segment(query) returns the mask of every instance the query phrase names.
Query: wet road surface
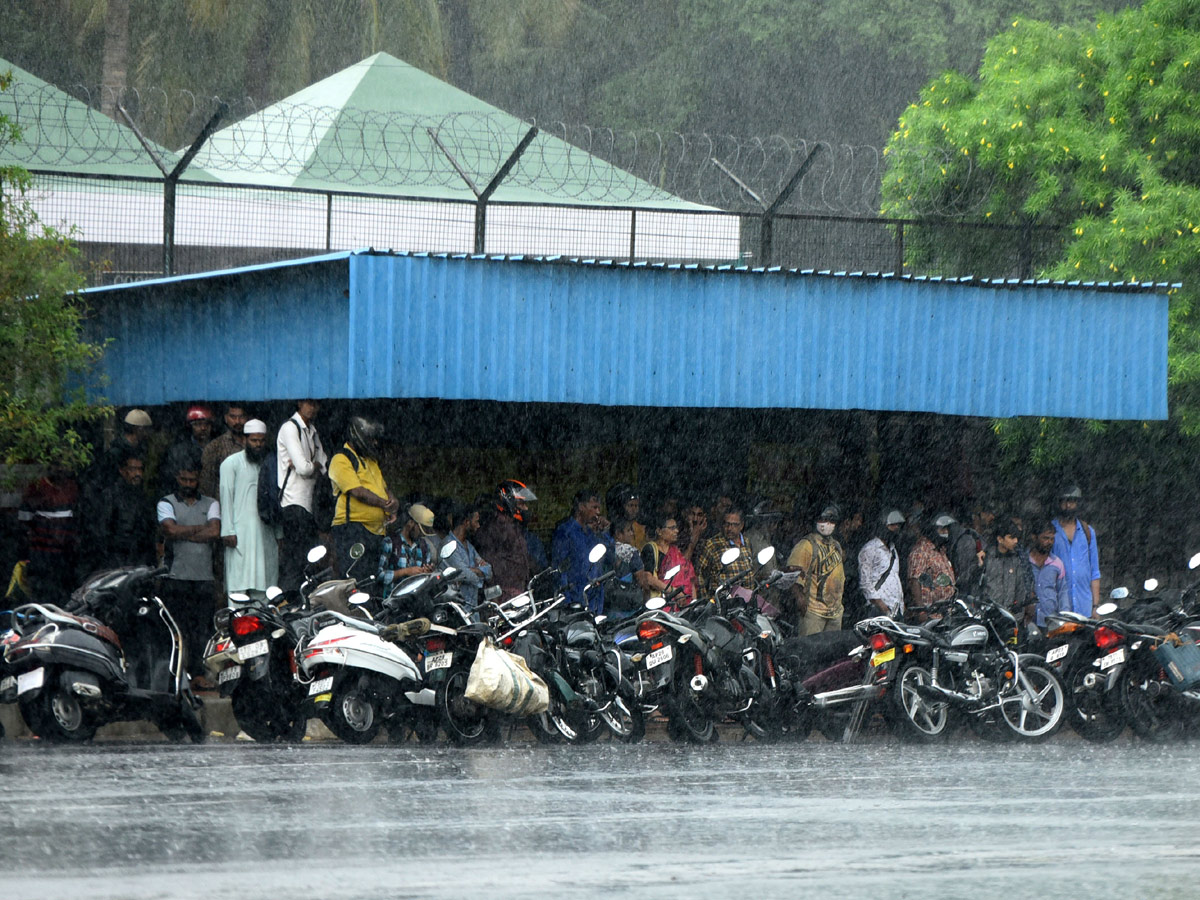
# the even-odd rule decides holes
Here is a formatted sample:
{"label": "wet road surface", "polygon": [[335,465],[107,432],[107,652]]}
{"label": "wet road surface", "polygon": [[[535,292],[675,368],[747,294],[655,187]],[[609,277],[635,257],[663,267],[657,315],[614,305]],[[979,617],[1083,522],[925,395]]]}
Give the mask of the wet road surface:
{"label": "wet road surface", "polygon": [[1200,745],[1148,746],[1125,740],[1102,747],[1061,739],[1046,746],[993,745],[969,742],[927,749],[891,743],[844,746],[814,742],[789,747],[730,742],[701,748],[656,744],[548,748],[532,745],[466,750],[447,747],[106,744],[83,748],[46,747],[30,742],[0,744],[0,895],[7,899],[280,897],[331,898],[591,897],[628,895],[653,898],[756,897],[1192,898],[1200,891],[1200,806],[1191,796],[1200,782]]}

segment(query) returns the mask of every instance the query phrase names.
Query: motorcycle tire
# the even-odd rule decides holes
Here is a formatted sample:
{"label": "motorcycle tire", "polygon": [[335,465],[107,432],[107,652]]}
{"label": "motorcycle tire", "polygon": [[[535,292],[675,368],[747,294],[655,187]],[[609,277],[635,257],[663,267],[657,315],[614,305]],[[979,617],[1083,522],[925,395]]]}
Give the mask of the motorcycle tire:
{"label": "motorcycle tire", "polygon": [[626,743],[637,743],[643,739],[645,732],[645,717],[641,705],[637,700],[634,688],[628,680],[620,678],[615,667],[610,665],[608,669],[608,677],[619,684],[611,704],[599,715],[614,739]]}
{"label": "motorcycle tire", "polygon": [[469,677],[470,668],[460,666],[450,669],[436,690],[435,705],[437,717],[442,729],[452,743],[461,746],[471,746],[495,742],[499,739],[501,727],[497,717],[493,712],[466,699],[464,695]]}
{"label": "motorcycle tire", "polygon": [[1054,735],[1063,723],[1066,701],[1062,682],[1054,671],[1043,664],[1022,659],[1015,688],[1022,698],[1019,703],[1006,702],[1001,704],[1001,711],[1004,721],[1020,739],[1031,742],[1041,742]]}
{"label": "motorcycle tire", "polygon": [[716,731],[713,716],[692,690],[690,683],[694,669],[694,654],[685,654],[675,663],[674,680],[667,698],[666,711],[670,726],[667,733],[674,740],[693,743],[710,743]]}
{"label": "motorcycle tire", "polygon": [[247,690],[245,686],[239,686],[231,696],[231,708],[240,729],[259,743],[285,742],[290,743],[302,741],[306,731],[306,719],[302,718],[297,711],[287,709],[269,692]]}
{"label": "motorcycle tire", "polygon": [[1117,691],[1133,733],[1140,739],[1155,743],[1163,743],[1178,740],[1185,734],[1186,724],[1181,705],[1173,695],[1173,690],[1160,675],[1157,665],[1145,660],[1136,659],[1121,675],[1113,690]]}
{"label": "motorcycle tire", "polygon": [[159,729],[168,740],[174,743],[180,743],[189,740],[193,743],[203,743],[207,737],[202,724],[187,699],[181,699],[179,709],[166,714],[159,719],[156,724]]}
{"label": "motorcycle tire", "polygon": [[1065,718],[1070,727],[1081,737],[1091,742],[1102,743],[1112,741],[1124,731],[1128,724],[1128,716],[1120,697],[1120,692],[1116,684],[1112,690],[1105,690],[1101,687],[1089,688],[1084,686],[1084,679],[1090,674],[1098,674],[1098,669],[1091,664],[1101,655],[1096,649],[1084,649],[1077,652],[1070,665],[1061,676],[1066,696]]}
{"label": "motorcycle tire", "polygon": [[334,687],[325,720],[327,726],[334,735],[347,744],[368,744],[378,735],[382,723],[376,704],[367,694],[357,679],[349,678]]}
{"label": "motorcycle tire", "polygon": [[943,741],[949,733],[952,714],[949,704],[924,698],[917,691],[918,685],[928,685],[933,680],[930,671],[919,663],[909,662],[896,674],[894,682],[887,695],[889,717],[894,733],[904,740],[916,743],[933,743]]}
{"label": "motorcycle tire", "polygon": [[78,699],[59,684],[57,671],[47,671],[44,686],[34,700],[20,702],[21,714],[30,730],[44,740],[54,743],[80,743],[92,741],[98,726],[88,717]]}

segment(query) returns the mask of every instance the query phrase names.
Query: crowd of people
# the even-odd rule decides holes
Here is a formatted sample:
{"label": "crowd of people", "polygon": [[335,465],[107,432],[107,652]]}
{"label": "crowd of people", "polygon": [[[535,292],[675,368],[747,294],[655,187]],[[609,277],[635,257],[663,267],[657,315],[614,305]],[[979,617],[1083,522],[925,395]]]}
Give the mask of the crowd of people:
{"label": "crowd of people", "polygon": [[[758,556],[768,545],[778,552],[764,567],[799,573],[792,587],[769,602],[799,634],[836,630],[867,615],[884,614],[920,621],[929,604],[966,592],[1004,604],[1026,622],[1044,625],[1046,616],[1063,609],[1088,615],[1098,600],[1100,572],[1097,535],[1079,515],[1083,494],[1076,484],[1061,489],[1052,515],[1030,502],[1014,513],[977,500],[964,515],[926,511],[920,503],[866,512],[826,502],[791,529],[769,502],[747,503],[727,488],[695,500],[663,495],[647,505],[633,484],[577,491],[568,517],[555,526],[548,549],[527,522],[536,493],[519,479],[504,480],[494,491],[465,500],[414,494],[402,501],[390,490],[379,463],[382,425],[353,415],[341,447],[326,447],[317,428],[320,402],[305,398],[274,432],[239,403],[226,406],[220,435],[212,409],[197,403],[186,412],[186,433],[157,461],[154,486],[145,485],[147,437],[154,425],[145,410],[131,409],[122,419],[120,436],[80,476],[55,468],[27,488],[22,501],[24,585],[32,596],[52,598],[69,594],[89,572],[126,565],[165,565],[162,596],[184,630],[191,672],[199,672],[215,606],[235,591],[261,597],[272,584],[295,596],[302,583],[308,550],[320,541],[329,545],[337,574],[347,572],[355,543],[366,550],[352,574],[372,574],[383,591],[404,578],[449,565],[461,571],[464,599],[473,606],[484,586],[498,585],[505,600],[525,591],[534,575],[554,565],[568,599],[610,616],[632,616],[651,595],[670,594],[678,605],[711,599],[720,584],[735,578],[749,591],[762,567]],[[584,589],[609,569],[616,577],[594,590]],[[604,558],[593,560],[595,545],[605,545]],[[731,547],[738,551],[732,562],[721,562]]]}

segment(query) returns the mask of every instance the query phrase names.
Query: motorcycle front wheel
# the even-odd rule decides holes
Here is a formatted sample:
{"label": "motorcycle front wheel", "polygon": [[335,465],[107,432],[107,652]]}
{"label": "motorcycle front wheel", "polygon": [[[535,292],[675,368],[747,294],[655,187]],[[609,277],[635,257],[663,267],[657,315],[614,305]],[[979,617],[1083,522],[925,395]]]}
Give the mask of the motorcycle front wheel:
{"label": "motorcycle front wheel", "polygon": [[491,711],[467,699],[465,693],[470,671],[468,667],[457,667],[450,670],[437,688],[435,706],[442,729],[453,744],[467,746],[495,742],[500,736],[500,725]]}
{"label": "motorcycle front wheel", "polygon": [[1020,701],[1004,702],[1009,698],[1001,697],[1001,709],[1004,721],[1015,734],[1024,740],[1038,742],[1046,740],[1058,730],[1062,723],[1065,707],[1065,700],[1063,686],[1056,673],[1039,663],[1028,663],[1022,660],[1018,672],[1015,689]]}
{"label": "motorcycle front wheel", "polygon": [[627,679],[620,679],[615,667],[608,666],[608,677],[619,684],[614,698],[607,708],[599,715],[615,739],[627,743],[638,743],[645,735],[645,717],[641,705],[636,698],[634,689]]}

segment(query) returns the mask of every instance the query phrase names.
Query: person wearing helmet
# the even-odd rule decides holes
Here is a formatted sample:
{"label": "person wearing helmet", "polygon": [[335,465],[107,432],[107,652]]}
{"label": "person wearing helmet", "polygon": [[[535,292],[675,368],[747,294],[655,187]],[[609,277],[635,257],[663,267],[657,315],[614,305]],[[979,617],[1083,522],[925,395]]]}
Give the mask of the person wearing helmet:
{"label": "person wearing helmet", "polygon": [[874,536],[859,551],[860,585],[863,595],[870,605],[881,614],[891,616],[902,616],[904,612],[903,588],[897,544],[901,529],[905,522],[905,517],[899,509],[892,508],[881,514]]}
{"label": "person wearing helmet", "polygon": [[1052,521],[1056,533],[1052,552],[1062,561],[1065,568],[1072,610],[1087,617],[1091,615],[1093,607],[1099,603],[1099,582],[1101,575],[1098,560],[1098,543],[1094,529],[1079,517],[1083,501],[1082,491],[1077,484],[1068,484],[1059,494],[1060,516]]}
{"label": "person wearing helmet", "polygon": [[501,587],[503,600],[507,600],[524,592],[527,588],[532,574],[528,545],[522,528],[529,504],[538,498],[526,484],[514,479],[507,479],[497,487],[495,515],[477,532],[475,543],[479,550],[491,563],[494,583]]}
{"label": "person wearing helmet", "polygon": [[356,543],[363,543],[366,558],[373,562],[379,559],[387,524],[395,518],[399,508],[399,502],[389,489],[377,461],[384,430],[382,424],[354,415],[350,419],[346,442],[330,459],[328,473],[336,498],[330,530],[337,555],[335,567],[339,575],[343,575],[352,561],[349,555],[350,548]]}
{"label": "person wearing helmet", "polygon": [[[952,598],[955,594],[954,570],[947,554],[950,538],[950,529],[955,523],[955,519],[947,513],[939,513],[931,518],[910,554],[907,562],[909,582],[908,613],[919,612],[919,608]],[[928,576],[928,584],[922,582],[922,576]],[[940,577],[943,583],[937,583]]]}
{"label": "person wearing helmet", "polygon": [[200,404],[193,404],[187,408],[185,416],[185,433],[170,447],[158,472],[160,488],[163,494],[171,493],[176,488],[176,474],[183,469],[199,471],[205,447],[212,441],[214,420],[213,414],[209,408]]}
{"label": "person wearing helmet", "polygon": [[826,631],[840,631],[844,611],[843,596],[845,581],[843,546],[832,536],[842,515],[836,504],[828,503],[815,516],[813,531],[798,542],[792,549],[787,560],[788,570],[800,572],[800,578],[793,587],[799,633],[806,636]]}

